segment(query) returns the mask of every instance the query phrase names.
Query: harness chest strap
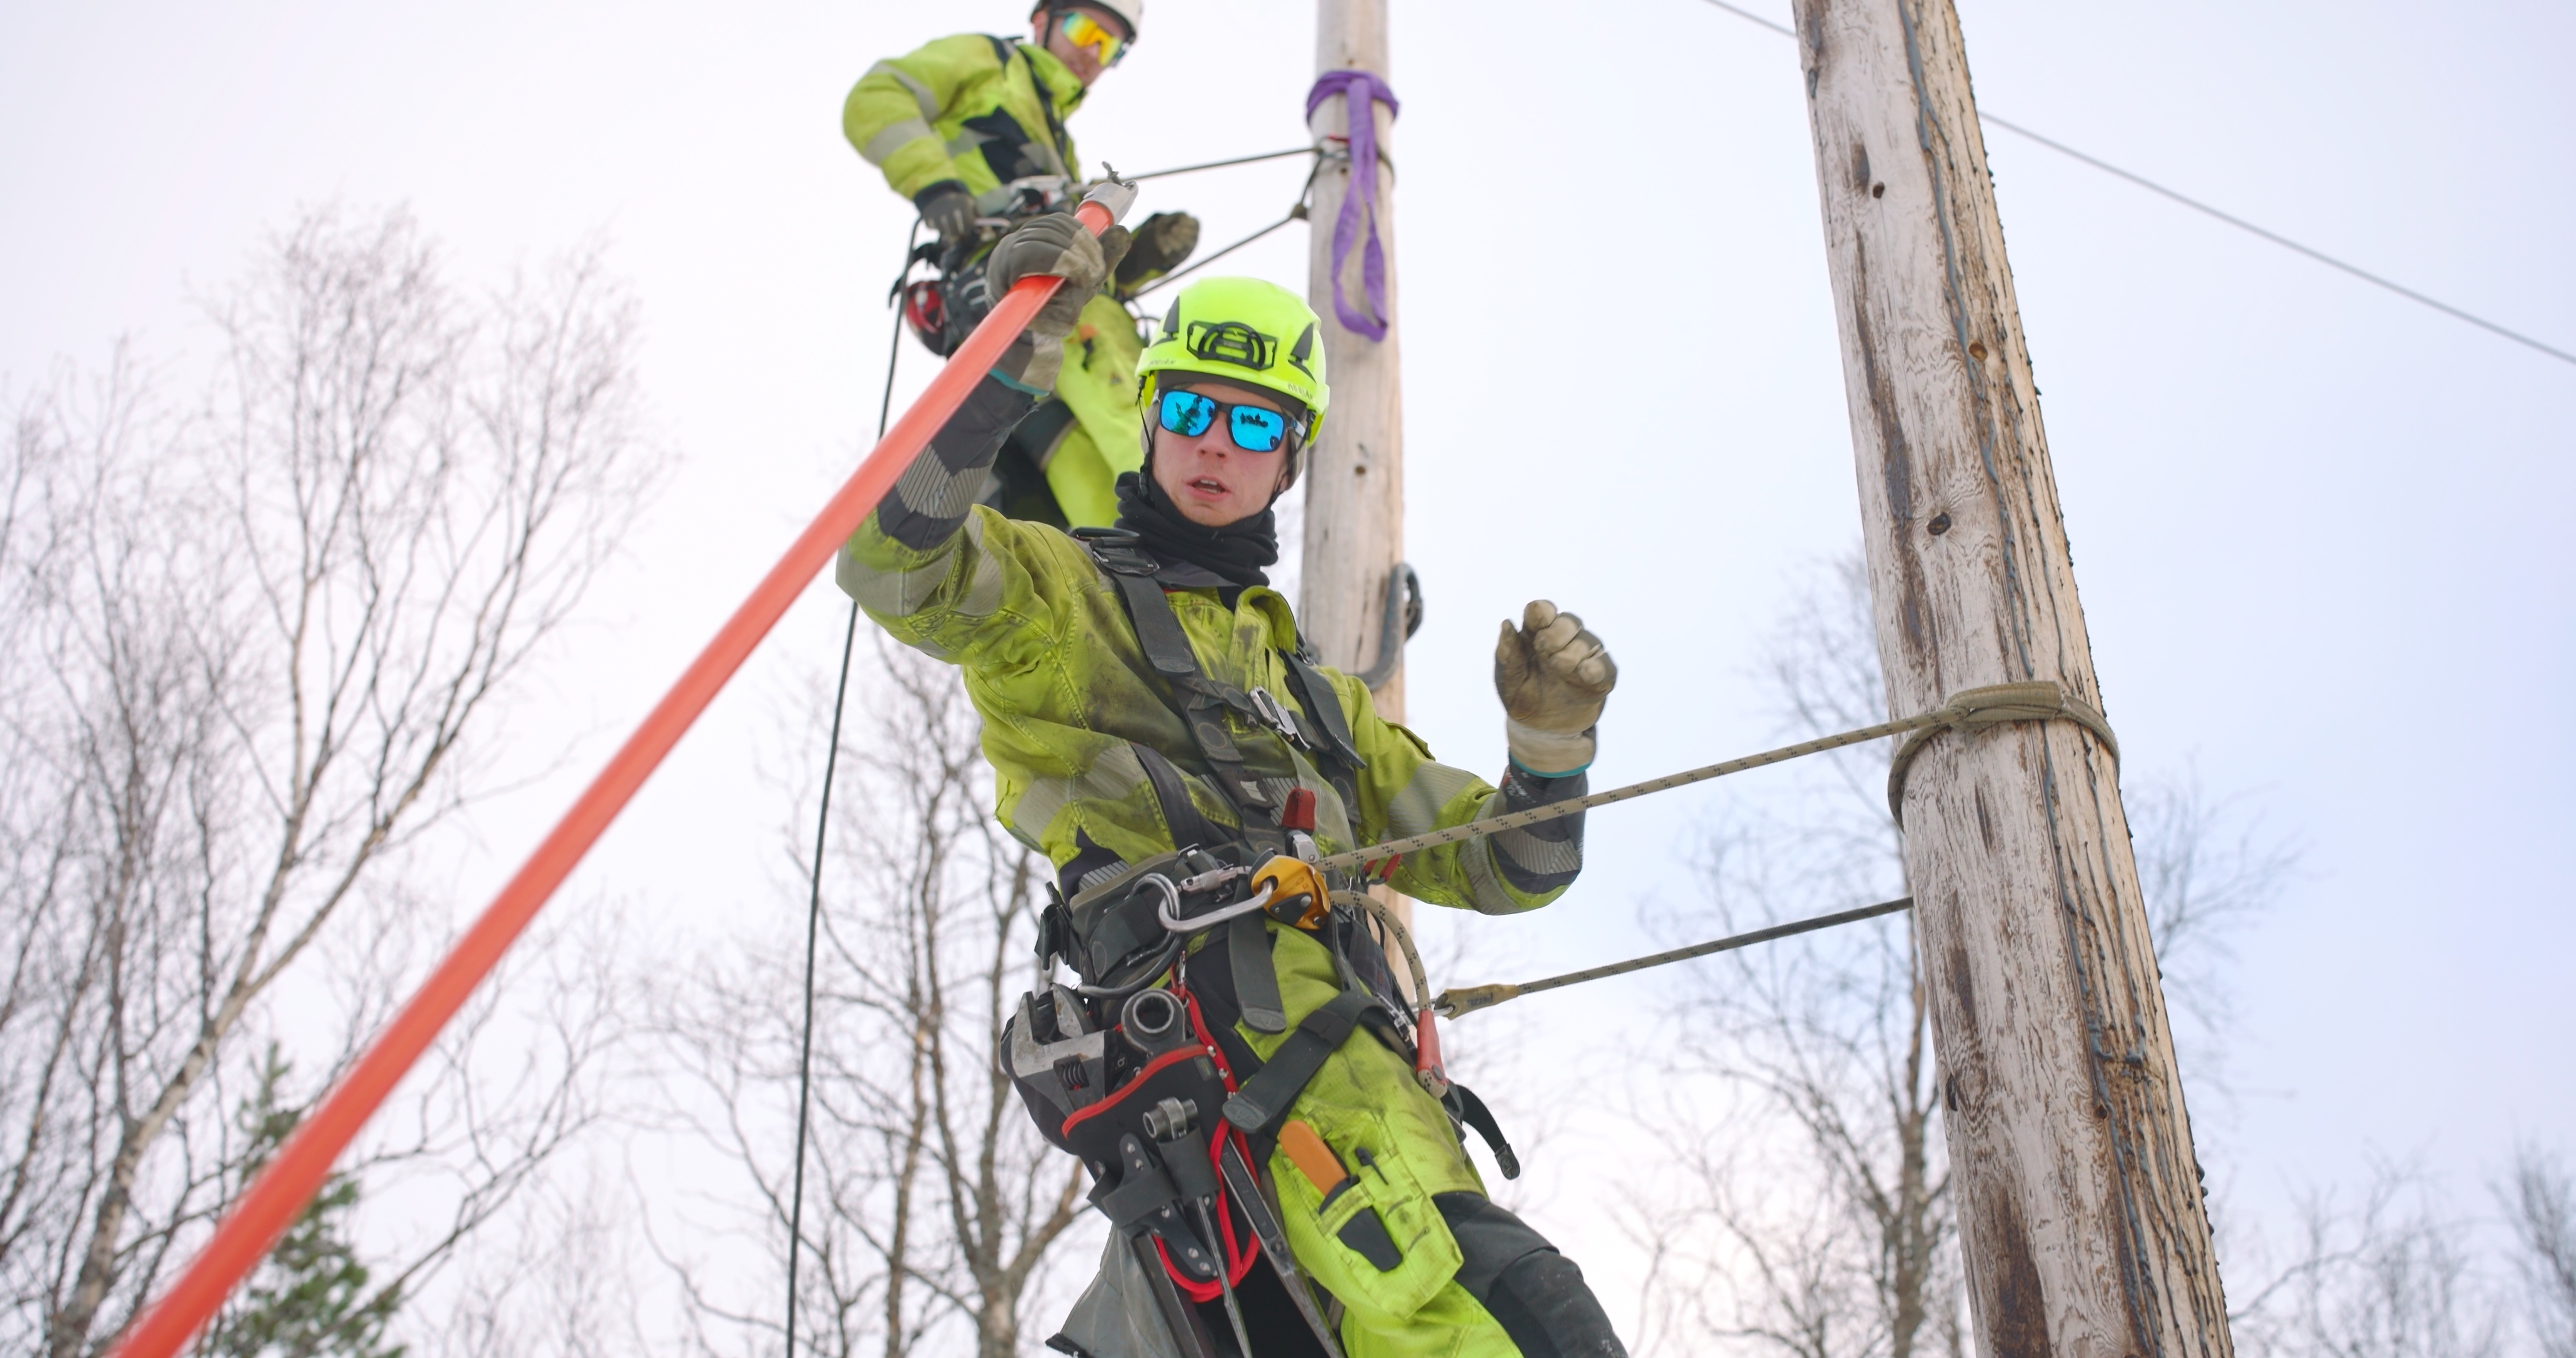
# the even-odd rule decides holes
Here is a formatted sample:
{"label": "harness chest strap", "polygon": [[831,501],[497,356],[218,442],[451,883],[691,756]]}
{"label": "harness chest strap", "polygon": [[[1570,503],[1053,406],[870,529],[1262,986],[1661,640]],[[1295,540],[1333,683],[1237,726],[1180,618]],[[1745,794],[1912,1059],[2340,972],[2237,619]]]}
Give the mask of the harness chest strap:
{"label": "harness chest strap", "polygon": [[[1120,590],[1142,651],[1173,692],[1179,712],[1226,797],[1240,810],[1245,807],[1271,808],[1273,799],[1250,774],[1242,755],[1225,729],[1220,710],[1229,706],[1226,693],[1203,677],[1180,624],[1159,584],[1149,575],[1134,574],[1104,562],[1105,572]],[[1247,698],[1243,706],[1246,715],[1259,719]]]}
{"label": "harness chest strap", "polygon": [[1117,587],[1141,649],[1172,692],[1175,706],[1237,811],[1246,805],[1275,810],[1272,798],[1249,773],[1217,709],[1229,709],[1252,724],[1268,727],[1317,754],[1346,807],[1357,807],[1354,775],[1366,767],[1333,688],[1303,651],[1283,651],[1280,655],[1291,677],[1296,706],[1269,705],[1205,673],[1156,575],[1161,564],[1136,546],[1098,530],[1086,530],[1079,536],[1101,570]]}
{"label": "harness chest strap", "polygon": [[[1305,710],[1322,729],[1320,733],[1331,754],[1353,772],[1367,768],[1367,762],[1359,753],[1336,694],[1317,667],[1301,654],[1289,652],[1282,657],[1300,689]],[[1346,804],[1357,805],[1346,796]]]}

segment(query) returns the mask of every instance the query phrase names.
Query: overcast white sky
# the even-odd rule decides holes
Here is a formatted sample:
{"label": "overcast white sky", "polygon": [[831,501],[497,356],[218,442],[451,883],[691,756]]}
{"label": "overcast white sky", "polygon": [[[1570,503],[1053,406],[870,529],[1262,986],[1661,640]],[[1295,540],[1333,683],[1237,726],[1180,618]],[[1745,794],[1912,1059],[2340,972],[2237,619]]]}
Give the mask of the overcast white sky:
{"label": "overcast white sky", "polygon": [[[2306,872],[2243,949],[2242,1104],[2215,1131],[2245,1202],[2359,1173],[2368,1152],[2423,1153],[2467,1197],[2517,1136],[2569,1143],[2576,899],[2564,862],[2576,759],[2576,532],[2576,372],[1997,132],[1988,142],[2104,691],[2133,773],[2185,767],[2307,845]],[[850,465],[872,422],[889,321],[881,303],[910,215],[839,137],[840,98],[869,62],[949,31],[1016,27],[1015,3],[27,4],[0,9],[0,370],[15,393],[134,334],[148,353],[203,356],[210,342],[190,309],[306,203],[412,204],[472,284],[601,231],[644,305],[648,390],[678,468],[544,682],[535,735],[576,737],[584,777]],[[1397,4],[1394,36],[1411,557],[1427,582],[1430,619],[1411,650],[1412,722],[1455,763],[1500,762],[1486,657],[1493,622],[1536,594],[1581,610],[1622,660],[1599,785],[1760,747],[1775,733],[1741,666],[1806,567],[1856,541],[1850,445],[1793,47],[1697,0]],[[2576,10],[2553,4],[2360,0],[2139,6],[1962,0],[1983,106],[2505,324],[2576,349],[2576,263],[2570,259]],[[821,582],[576,878],[560,909],[613,893],[679,928],[798,908],[777,889],[786,803],[759,767],[780,698],[830,655],[841,601]],[[1147,39],[1072,124],[1086,158],[1131,170],[1298,145],[1313,60],[1310,4],[1155,0]],[[1686,793],[1592,817],[1593,870],[1559,907],[1520,921],[1470,921],[1504,958],[1606,960],[1632,942],[1642,899],[1688,899],[1682,856],[1711,799]],[[1198,209],[1214,244],[1281,214],[1303,171],[1295,161],[1155,184],[1142,207]],[[469,910],[570,795],[569,774],[495,809],[455,890]],[[1241,269],[1303,286],[1302,226],[1240,254]],[[1605,1023],[1623,997],[1582,1000]]]}

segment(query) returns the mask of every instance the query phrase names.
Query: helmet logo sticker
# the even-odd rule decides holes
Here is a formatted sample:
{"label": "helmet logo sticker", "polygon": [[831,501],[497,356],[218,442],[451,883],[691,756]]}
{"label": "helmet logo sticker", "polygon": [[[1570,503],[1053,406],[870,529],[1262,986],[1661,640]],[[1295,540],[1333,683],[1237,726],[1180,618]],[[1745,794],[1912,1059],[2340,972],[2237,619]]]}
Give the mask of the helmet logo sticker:
{"label": "helmet logo sticker", "polygon": [[1288,360],[1297,370],[1311,378],[1314,374],[1307,360],[1312,353],[1318,327],[1313,323],[1309,323],[1302,332],[1289,353]]}
{"label": "helmet logo sticker", "polygon": [[1225,362],[1257,371],[1266,371],[1276,364],[1277,340],[1239,321],[1216,322],[1194,321],[1188,325],[1185,344],[1191,354],[1204,361]]}

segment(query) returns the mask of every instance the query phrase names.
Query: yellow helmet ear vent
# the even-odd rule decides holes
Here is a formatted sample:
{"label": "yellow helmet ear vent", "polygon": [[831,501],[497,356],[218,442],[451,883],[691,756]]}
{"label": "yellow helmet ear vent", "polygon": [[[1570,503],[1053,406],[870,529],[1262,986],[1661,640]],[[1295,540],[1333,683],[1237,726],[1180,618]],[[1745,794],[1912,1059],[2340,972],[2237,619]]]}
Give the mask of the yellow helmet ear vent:
{"label": "yellow helmet ear vent", "polygon": [[1228,363],[1258,372],[1266,372],[1275,365],[1278,345],[1276,339],[1238,321],[1210,322],[1194,321],[1187,328],[1185,346],[1193,356],[1204,361]]}
{"label": "yellow helmet ear vent", "polygon": [[1288,361],[1300,371],[1312,377],[1313,371],[1308,361],[1312,354],[1317,335],[1317,324],[1309,323],[1301,333],[1288,355]]}

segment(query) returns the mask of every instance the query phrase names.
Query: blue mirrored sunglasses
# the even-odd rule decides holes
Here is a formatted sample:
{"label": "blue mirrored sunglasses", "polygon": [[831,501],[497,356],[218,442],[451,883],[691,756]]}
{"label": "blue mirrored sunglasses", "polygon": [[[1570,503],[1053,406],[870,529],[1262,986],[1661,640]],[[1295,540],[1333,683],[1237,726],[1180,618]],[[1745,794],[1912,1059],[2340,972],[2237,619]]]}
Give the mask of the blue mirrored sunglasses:
{"label": "blue mirrored sunglasses", "polygon": [[1205,433],[1222,413],[1233,445],[1248,452],[1265,453],[1278,450],[1295,427],[1284,413],[1255,406],[1220,402],[1192,390],[1173,390],[1161,392],[1157,403],[1159,425],[1163,429],[1190,437]]}

